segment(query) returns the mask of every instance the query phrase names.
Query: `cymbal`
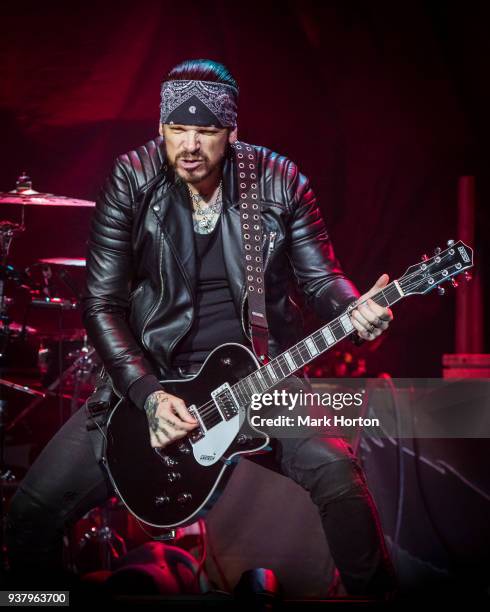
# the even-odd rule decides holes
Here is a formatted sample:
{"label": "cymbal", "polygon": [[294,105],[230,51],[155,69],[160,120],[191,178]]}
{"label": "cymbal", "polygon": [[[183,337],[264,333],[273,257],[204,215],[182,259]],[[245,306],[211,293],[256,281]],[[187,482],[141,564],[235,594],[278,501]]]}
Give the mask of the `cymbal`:
{"label": "cymbal", "polygon": [[45,206],[63,206],[86,207],[94,207],[96,202],[62,196],[58,196],[47,193],[39,193],[32,190],[27,190],[23,192],[0,192],[0,204],[40,205]]}
{"label": "cymbal", "polygon": [[67,328],[60,331],[41,331],[37,334],[41,341],[46,342],[59,342],[60,340],[67,341],[83,341],[87,334],[86,330],[83,328]]}
{"label": "cymbal", "polygon": [[[12,333],[18,334],[22,331],[23,325],[14,321],[9,323],[8,328]],[[26,324],[25,329],[26,334],[37,334],[39,330]],[[6,330],[7,328],[1,320],[0,323],[0,331]]]}
{"label": "cymbal", "polygon": [[59,297],[40,297],[33,295],[31,298],[31,306],[42,308],[56,309],[69,310],[74,310],[79,308],[79,304],[68,299]]}
{"label": "cymbal", "polygon": [[37,260],[41,263],[49,264],[54,265],[60,265],[74,267],[85,267],[86,263],[86,258],[70,258],[56,257],[54,258],[45,258]]}

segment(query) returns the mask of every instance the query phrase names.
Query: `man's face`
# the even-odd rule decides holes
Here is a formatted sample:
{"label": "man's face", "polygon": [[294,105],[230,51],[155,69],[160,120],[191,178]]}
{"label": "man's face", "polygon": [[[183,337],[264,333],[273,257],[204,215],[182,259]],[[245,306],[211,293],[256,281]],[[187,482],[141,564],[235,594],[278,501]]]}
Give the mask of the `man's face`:
{"label": "man's face", "polygon": [[232,131],[227,128],[221,128],[183,125],[175,124],[160,124],[160,134],[164,137],[168,162],[185,182],[197,185],[212,175],[218,173],[222,159],[225,155],[227,143],[233,143],[236,139],[236,129]]}

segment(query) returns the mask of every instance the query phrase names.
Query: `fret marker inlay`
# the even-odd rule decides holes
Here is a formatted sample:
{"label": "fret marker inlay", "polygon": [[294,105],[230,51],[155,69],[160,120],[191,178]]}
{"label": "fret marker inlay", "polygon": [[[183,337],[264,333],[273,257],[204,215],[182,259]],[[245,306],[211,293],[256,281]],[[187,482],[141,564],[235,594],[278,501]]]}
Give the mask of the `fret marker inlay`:
{"label": "fret marker inlay", "polygon": [[288,350],[284,354],[284,355],[289,366],[292,371],[295,371],[297,368]]}
{"label": "fret marker inlay", "polygon": [[328,345],[334,344],[335,342],[335,340],[328,326],[322,329],[322,333]]}
{"label": "fret marker inlay", "polygon": [[349,315],[345,314],[340,317],[340,321],[346,333],[348,333],[353,330],[353,325],[350,319]]}
{"label": "fret marker inlay", "polygon": [[308,337],[305,341],[305,343],[311,355],[311,356],[315,356],[319,351],[311,337]]}

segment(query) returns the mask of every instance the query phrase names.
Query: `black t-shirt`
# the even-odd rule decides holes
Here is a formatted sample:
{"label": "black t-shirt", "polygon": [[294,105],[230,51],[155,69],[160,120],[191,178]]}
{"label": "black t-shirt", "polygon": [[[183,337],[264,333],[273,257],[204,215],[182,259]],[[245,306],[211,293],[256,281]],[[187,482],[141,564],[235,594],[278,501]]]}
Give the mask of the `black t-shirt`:
{"label": "black t-shirt", "polygon": [[250,342],[243,333],[241,323],[235,308],[227,279],[223,252],[220,216],[213,231],[208,234],[200,234],[194,231],[196,253],[198,262],[197,266],[197,287],[195,311],[195,315],[192,327],[177,345],[173,353],[173,367],[191,363],[202,363],[210,351],[216,347],[226,342],[236,342],[250,347]]}

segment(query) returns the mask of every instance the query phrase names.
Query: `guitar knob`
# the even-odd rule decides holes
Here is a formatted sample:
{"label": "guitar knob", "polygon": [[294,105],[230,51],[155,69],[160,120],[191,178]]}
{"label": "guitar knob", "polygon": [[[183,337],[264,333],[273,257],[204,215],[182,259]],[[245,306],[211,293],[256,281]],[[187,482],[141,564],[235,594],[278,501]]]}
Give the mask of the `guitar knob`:
{"label": "guitar knob", "polygon": [[438,289],[438,294],[441,296],[445,295],[445,288],[441,286],[439,286]]}
{"label": "guitar knob", "polygon": [[451,284],[454,288],[458,287],[458,283],[455,278],[452,278],[451,280]]}
{"label": "guitar knob", "polygon": [[183,504],[190,502],[192,500],[192,496],[191,493],[186,492],[181,494],[177,497],[177,499],[178,503]]}
{"label": "guitar knob", "polygon": [[178,450],[183,454],[188,454],[191,452],[190,449],[186,443],[180,443],[178,446]]}
{"label": "guitar knob", "polygon": [[456,242],[452,239],[451,239],[447,241],[447,245],[448,247],[452,247],[455,243]]}
{"label": "guitar knob", "polygon": [[170,472],[167,474],[167,478],[168,482],[172,483],[181,478],[181,474],[177,472]]}
{"label": "guitar knob", "polygon": [[441,249],[440,247],[436,247],[434,250],[434,254],[437,255],[439,255],[441,253]]}
{"label": "guitar knob", "polygon": [[157,496],[154,501],[156,506],[161,506],[169,503],[170,501],[170,497],[166,495],[162,495],[164,496]]}
{"label": "guitar knob", "polygon": [[237,437],[236,441],[239,445],[243,445],[249,442],[251,438],[248,436],[244,434],[239,434]]}

